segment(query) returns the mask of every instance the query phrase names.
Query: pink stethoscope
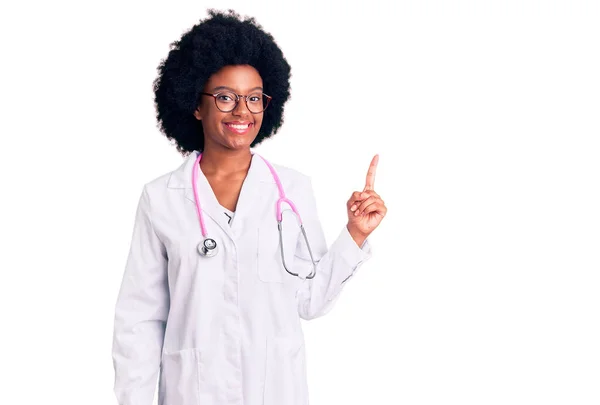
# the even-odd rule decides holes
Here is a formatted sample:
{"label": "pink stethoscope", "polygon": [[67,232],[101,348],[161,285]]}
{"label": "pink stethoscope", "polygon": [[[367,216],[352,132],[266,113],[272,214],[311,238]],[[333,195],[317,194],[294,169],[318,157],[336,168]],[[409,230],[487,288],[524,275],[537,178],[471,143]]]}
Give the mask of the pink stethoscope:
{"label": "pink stethoscope", "polygon": [[[279,193],[279,198],[276,204],[276,216],[279,235],[279,239],[281,258],[284,268],[288,274],[302,278],[296,273],[291,272],[287,267],[285,260],[283,245],[282,228],[282,217],[281,204],[285,202],[288,204],[296,215],[313,265],[313,271],[305,278],[310,279],[314,278],[316,271],[316,265],[304,227],[299,213],[296,207],[292,201],[286,198],[284,191],[279,178],[271,164],[261,156],[257,154],[265,163],[268,167],[277,185]],[[202,235],[204,240],[198,244],[197,249],[201,256],[206,257],[214,257],[217,253],[217,244],[214,239],[207,237],[207,234],[204,222],[197,190],[197,179],[202,153],[199,153],[194,165],[192,173],[192,183],[196,205],[196,209],[200,224]]]}

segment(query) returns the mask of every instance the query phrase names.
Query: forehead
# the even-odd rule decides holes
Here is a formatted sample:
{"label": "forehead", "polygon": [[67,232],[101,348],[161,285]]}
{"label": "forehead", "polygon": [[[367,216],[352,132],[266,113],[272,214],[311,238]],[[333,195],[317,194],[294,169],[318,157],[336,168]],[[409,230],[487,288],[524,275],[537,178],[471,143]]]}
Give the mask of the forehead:
{"label": "forehead", "polygon": [[256,69],[249,65],[229,65],[222,68],[210,77],[205,86],[205,90],[211,91],[218,87],[227,87],[239,93],[243,93],[248,90],[263,86],[262,78]]}

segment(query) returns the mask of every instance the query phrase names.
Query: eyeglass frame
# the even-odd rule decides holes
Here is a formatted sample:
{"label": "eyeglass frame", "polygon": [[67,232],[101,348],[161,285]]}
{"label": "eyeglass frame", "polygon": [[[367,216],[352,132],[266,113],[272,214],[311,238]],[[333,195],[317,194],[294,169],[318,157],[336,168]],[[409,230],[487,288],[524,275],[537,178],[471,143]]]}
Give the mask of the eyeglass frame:
{"label": "eyeglass frame", "polygon": [[[200,95],[206,95],[214,97],[215,105],[220,112],[228,113],[235,110],[239,104],[239,100],[243,97],[247,108],[250,113],[255,114],[259,114],[264,112],[270,103],[272,97],[264,93],[262,95],[267,97],[267,102],[263,110],[259,112],[255,112],[251,111],[248,105],[248,97],[254,94],[246,95],[239,95],[232,91],[229,90],[225,91],[221,91],[217,93],[211,93],[201,92]],[[224,93],[230,93],[235,95],[236,99],[234,107],[230,110],[224,111],[219,108],[217,104],[217,96]]]}

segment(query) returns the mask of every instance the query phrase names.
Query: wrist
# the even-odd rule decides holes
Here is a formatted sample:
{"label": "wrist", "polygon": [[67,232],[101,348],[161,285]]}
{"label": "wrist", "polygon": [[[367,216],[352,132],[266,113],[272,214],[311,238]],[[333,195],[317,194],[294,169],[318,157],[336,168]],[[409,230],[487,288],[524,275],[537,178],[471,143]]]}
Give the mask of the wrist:
{"label": "wrist", "polygon": [[346,225],[346,226],[349,233],[352,238],[359,247],[362,247],[363,243],[367,239],[368,235],[355,228],[349,224]]}

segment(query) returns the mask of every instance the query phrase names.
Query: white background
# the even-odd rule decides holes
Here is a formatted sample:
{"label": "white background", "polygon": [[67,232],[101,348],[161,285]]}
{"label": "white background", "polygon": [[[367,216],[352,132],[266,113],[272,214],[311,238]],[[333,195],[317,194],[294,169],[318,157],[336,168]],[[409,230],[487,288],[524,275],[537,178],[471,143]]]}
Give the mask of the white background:
{"label": "white background", "polygon": [[231,8],[252,16],[276,38],[292,67],[292,93],[281,132],[256,150],[267,158],[312,175],[329,243],[345,223],[345,202],[352,191],[360,189],[373,154],[381,153],[375,188],[388,205],[388,215],[371,237],[375,253],[346,288],[332,313],[305,324],[311,405],[350,404],[486,404],[600,404],[600,189],[600,61],[600,7],[593,1],[429,1],[340,3],[303,1],[292,4],[280,1],[48,2],[4,2],[0,9],[1,185],[1,365],[1,404],[115,404],[111,353],[113,312],[129,245],[137,201],[143,184],[179,166],[182,158],[155,127],[152,86],[158,64],[168,54],[169,44],[206,14],[206,7]]}

